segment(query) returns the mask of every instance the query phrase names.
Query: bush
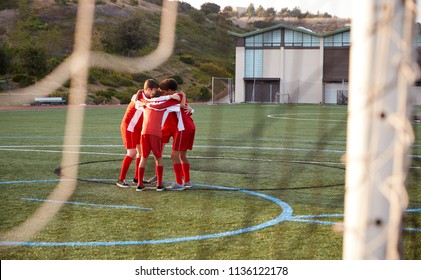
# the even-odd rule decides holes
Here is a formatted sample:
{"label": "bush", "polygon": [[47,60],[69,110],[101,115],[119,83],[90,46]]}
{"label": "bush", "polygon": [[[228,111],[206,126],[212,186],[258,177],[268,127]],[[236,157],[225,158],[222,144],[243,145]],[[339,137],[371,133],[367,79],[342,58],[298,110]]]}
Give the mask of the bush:
{"label": "bush", "polygon": [[100,90],[94,93],[95,94],[90,94],[89,97],[92,101],[93,103],[97,105],[100,104],[106,104],[110,103],[113,98],[117,93],[116,89],[110,88],[106,90]]}
{"label": "bush", "polygon": [[134,93],[130,92],[119,92],[121,93],[117,93],[116,97],[120,102],[120,104],[129,104],[131,101],[131,99]]}
{"label": "bush", "polygon": [[194,59],[191,55],[181,55],[179,58],[183,63],[191,65],[194,64],[195,60]]}
{"label": "bush", "polygon": [[33,76],[40,77],[44,76],[47,72],[48,68],[47,63],[47,55],[44,49],[38,47],[30,46],[21,49],[20,53],[20,58],[22,62],[22,66],[28,74]]}
{"label": "bush", "polygon": [[151,79],[152,77],[149,75],[142,73],[134,73],[136,74],[132,74],[132,79],[137,82],[142,84],[142,88],[143,88],[143,84],[147,79]]}
{"label": "bush", "polygon": [[219,77],[225,77],[230,76],[228,72],[222,67],[213,63],[207,62],[209,63],[204,63],[199,66],[200,70],[207,73],[212,76]]}
{"label": "bush", "polygon": [[182,85],[184,82],[181,76],[179,75],[174,75],[169,78],[171,78],[175,80],[178,84],[178,85]]}
{"label": "bush", "polygon": [[128,88],[124,91],[120,92],[116,92],[115,97],[116,98],[119,100],[120,104],[126,104],[130,103],[132,96],[140,89],[136,86],[133,86]]}
{"label": "bush", "polygon": [[188,100],[196,102],[206,102],[210,100],[212,96],[210,91],[207,87],[200,85],[194,85],[190,87],[189,87],[186,93]]}
{"label": "bush", "polygon": [[119,73],[111,72],[106,70],[98,69],[95,68],[90,70],[88,81],[92,84],[96,81],[102,84],[103,85],[111,87],[120,87],[118,86],[124,87],[133,86],[134,84],[132,80],[128,78],[133,76],[128,76],[128,77],[125,76]]}
{"label": "bush", "polygon": [[26,87],[31,85],[35,83],[35,78],[26,74],[16,74],[12,76],[12,81],[18,83],[20,87]]}

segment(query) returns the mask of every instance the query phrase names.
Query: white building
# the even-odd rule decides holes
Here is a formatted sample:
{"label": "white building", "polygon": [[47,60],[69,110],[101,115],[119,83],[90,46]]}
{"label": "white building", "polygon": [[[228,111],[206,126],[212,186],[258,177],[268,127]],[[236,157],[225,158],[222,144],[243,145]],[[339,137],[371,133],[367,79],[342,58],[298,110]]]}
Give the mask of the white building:
{"label": "white building", "polygon": [[[351,42],[350,27],[345,28],[328,34],[318,34],[304,28],[288,26],[281,24],[245,34],[230,32],[236,39],[235,102],[260,102],[346,104],[348,93],[349,58]],[[418,93],[416,104],[421,104],[420,86],[412,89]],[[417,39],[417,43],[421,51],[421,40]]]}

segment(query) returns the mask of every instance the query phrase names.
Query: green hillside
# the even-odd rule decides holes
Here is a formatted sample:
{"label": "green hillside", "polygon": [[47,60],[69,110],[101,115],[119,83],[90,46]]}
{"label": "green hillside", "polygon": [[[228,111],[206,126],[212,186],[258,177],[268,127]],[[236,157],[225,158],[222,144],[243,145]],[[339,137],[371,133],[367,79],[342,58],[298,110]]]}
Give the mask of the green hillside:
{"label": "green hillside", "polygon": [[[182,89],[188,92],[195,101],[208,101],[211,96],[210,86],[212,76],[234,77],[235,43],[233,38],[228,35],[227,30],[243,31],[219,14],[205,14],[186,3],[179,3],[176,32],[176,43],[173,54],[167,63],[151,72],[134,74],[118,73],[101,69],[91,69],[89,81],[89,103],[126,103],[134,92],[141,87],[145,79],[151,77],[159,80],[172,76],[178,80]],[[41,79],[72,53],[77,6],[76,1],[37,1],[21,0],[17,2],[11,1],[9,5],[4,3],[0,12],[0,73],[2,81],[0,91],[7,91],[32,84]],[[160,1],[128,1],[134,5],[113,3],[114,1],[97,1],[92,41],[94,50],[131,57],[143,56],[153,51],[158,44],[161,12]],[[66,98],[69,90],[69,84],[66,84],[54,94]]]}
{"label": "green hillside", "polygon": [[[273,8],[265,11],[259,8],[254,11],[251,4],[245,14],[240,15],[227,7],[221,7],[212,3],[206,3],[199,11],[189,4],[181,1],[178,5],[176,33],[176,42],[173,54],[166,64],[150,72],[133,74],[121,73],[100,69],[91,69],[89,79],[89,98],[86,102],[90,104],[117,103],[128,103],[132,94],[142,86],[144,80],[151,77],[158,79],[173,77],[179,82],[181,89],[187,92],[193,101],[208,101],[211,97],[211,84],[212,76],[225,77],[234,77],[235,67],[235,39],[228,35],[228,31],[244,33],[281,23],[293,26],[302,26],[320,33],[332,31],[342,28],[350,23],[350,19],[340,19],[324,13],[322,17],[302,12],[297,8],[293,10],[283,9],[275,15]],[[63,61],[72,54],[77,7],[77,0],[5,0],[0,2],[0,92],[8,92],[31,85],[42,79]],[[96,0],[95,21],[92,38],[92,46],[93,50],[130,57],[144,56],[152,52],[158,44],[161,15],[162,0]],[[52,95],[68,98],[70,84],[66,83]]]}

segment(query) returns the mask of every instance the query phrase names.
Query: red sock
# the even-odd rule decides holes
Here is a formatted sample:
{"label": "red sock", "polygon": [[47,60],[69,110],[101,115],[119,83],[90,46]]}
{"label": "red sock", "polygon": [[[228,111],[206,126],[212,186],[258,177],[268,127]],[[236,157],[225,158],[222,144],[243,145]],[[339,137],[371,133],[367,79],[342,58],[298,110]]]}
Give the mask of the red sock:
{"label": "red sock", "polygon": [[190,164],[182,164],[182,166],[184,177],[184,182],[190,182]]}
{"label": "red sock", "polygon": [[181,184],[183,183],[182,179],[183,175],[182,165],[180,164],[173,164],[174,174],[175,174],[176,182],[177,184]]}
{"label": "red sock", "polygon": [[126,155],[123,160],[122,163],[121,170],[119,178],[119,180],[125,180],[126,178],[127,172],[133,159],[133,158]]}
{"label": "red sock", "polygon": [[157,186],[162,186],[163,176],[163,171],[164,167],[162,166],[156,166],[157,183]]}
{"label": "red sock", "polygon": [[[140,180],[139,179],[139,171],[140,157],[136,157],[136,163],[135,170],[134,179]],[[144,179],[142,178],[141,178],[142,180]]]}
{"label": "red sock", "polygon": [[[145,170],[146,169],[142,167],[138,167],[139,171],[138,172],[139,178],[142,178],[144,177]],[[138,184],[136,185],[140,186],[143,186],[143,180],[141,179],[139,181],[138,179]]]}

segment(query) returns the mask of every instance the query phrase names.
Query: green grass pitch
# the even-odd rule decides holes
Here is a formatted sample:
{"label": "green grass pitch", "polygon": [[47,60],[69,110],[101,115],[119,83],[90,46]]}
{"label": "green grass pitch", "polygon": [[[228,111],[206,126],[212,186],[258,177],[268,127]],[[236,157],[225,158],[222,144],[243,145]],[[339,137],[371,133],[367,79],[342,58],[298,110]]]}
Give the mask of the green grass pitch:
{"label": "green grass pitch", "polygon": [[[211,260],[236,259],[333,260],[342,259],[342,234],[334,225],[343,222],[345,166],[341,161],[346,149],[346,106],[243,104],[231,105],[216,105],[194,104],[194,119],[197,129],[194,150],[189,152],[193,189],[176,192],[136,191],[132,189],[121,189],[115,185],[125,151],[120,137],[119,126],[125,110],[125,106],[86,108],[80,159],[77,189],[69,201],[47,227],[25,245],[0,250],[0,259],[123,259],[188,260],[192,259]],[[66,112],[64,108],[0,111],[0,234],[24,222],[42,203],[57,203],[45,200],[57,184],[59,178],[54,171],[60,167]],[[412,148],[412,161],[408,179],[409,211],[405,213],[403,243],[404,259],[421,259],[421,193],[419,189],[421,161],[421,125],[414,123],[416,142]],[[168,185],[174,180],[168,144],[164,152],[164,180]],[[153,160],[149,160],[146,177],[153,176]],[[127,178],[133,174],[133,163]]]}

